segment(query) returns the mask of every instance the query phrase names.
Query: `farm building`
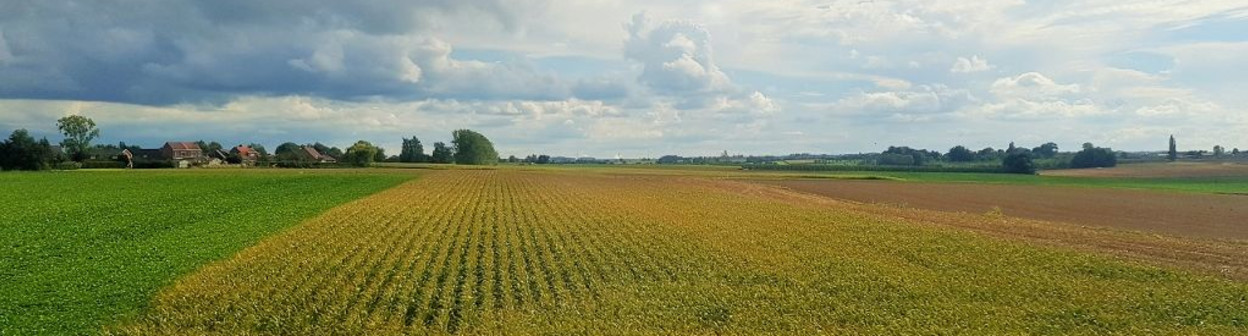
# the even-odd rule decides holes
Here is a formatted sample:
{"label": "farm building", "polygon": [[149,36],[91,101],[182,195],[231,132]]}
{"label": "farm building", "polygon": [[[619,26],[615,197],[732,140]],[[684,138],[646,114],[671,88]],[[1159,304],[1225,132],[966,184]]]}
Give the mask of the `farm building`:
{"label": "farm building", "polygon": [[203,158],[204,154],[201,148],[195,142],[166,142],[161,149],[161,151],[165,158],[171,160],[197,160]]}
{"label": "farm building", "polygon": [[320,163],[337,163],[336,158],[321,153],[314,148],[310,146],[303,146],[301,155],[303,155],[309,158],[313,161]]}
{"label": "farm building", "polygon": [[174,161],[178,168],[187,168],[194,164],[204,160],[205,156],[201,148],[195,142],[167,142],[161,149],[162,154],[167,160]]}
{"label": "farm building", "polygon": [[220,149],[216,149],[209,152],[207,156],[207,166],[216,166],[223,165],[228,163],[230,157],[230,153]]}
{"label": "farm building", "polygon": [[249,146],[243,145],[241,144],[231,149],[230,154],[238,157],[241,164],[248,165],[254,165],[259,159],[259,152]]}

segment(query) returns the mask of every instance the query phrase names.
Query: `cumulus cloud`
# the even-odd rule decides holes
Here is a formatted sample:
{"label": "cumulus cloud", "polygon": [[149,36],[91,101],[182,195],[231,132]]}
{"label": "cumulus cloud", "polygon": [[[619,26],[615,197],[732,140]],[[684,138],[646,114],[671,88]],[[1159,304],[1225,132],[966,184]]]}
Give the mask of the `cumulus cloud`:
{"label": "cumulus cloud", "polygon": [[[523,65],[489,63],[454,59],[451,45],[438,37],[440,29],[464,20],[480,26],[517,27],[530,6],[543,7],[534,1],[380,1],[348,6],[335,1],[210,1],[173,0],[121,5],[107,1],[95,2],[22,3],[8,9],[29,15],[4,17],[5,26],[22,28],[5,30],[0,39],[0,77],[25,79],[0,85],[0,98],[27,98],[95,100],[164,105],[185,102],[223,102],[242,95],[311,95],[351,101],[378,96],[401,101],[433,98],[514,99],[568,99],[573,94],[567,83]],[[22,65],[10,65],[15,58],[32,60]],[[62,24],[62,18],[72,19],[73,25]]]}
{"label": "cumulus cloud", "polygon": [[997,119],[1010,120],[1026,120],[1030,121],[1041,120],[1065,120],[1106,114],[1111,113],[1089,100],[1080,100],[1071,102],[1063,101],[1034,101],[1023,99],[1010,99],[1003,102],[987,104],[977,109],[973,114]]}
{"label": "cumulus cloud", "polygon": [[1135,110],[1136,114],[1143,117],[1166,118],[1188,118],[1206,116],[1210,116],[1219,112],[1222,108],[1213,102],[1195,100],[1184,98],[1169,98],[1158,104],[1143,106]]}
{"label": "cumulus cloud", "polygon": [[898,116],[921,115],[943,113],[951,113],[978,100],[968,90],[951,88],[944,85],[920,85],[913,90],[865,92],[844,98],[836,103],[836,109],[853,114],[863,114],[881,116]]}
{"label": "cumulus cloud", "polygon": [[987,71],[995,68],[994,66],[989,64],[987,60],[983,59],[976,55],[970,58],[958,57],[954,64],[953,64],[949,72],[956,73],[971,73]]}
{"label": "cumulus cloud", "polygon": [[[361,137],[385,144],[412,134],[439,134],[456,127],[478,127],[512,149],[555,154],[711,154],[726,150],[838,152],[879,149],[875,142],[1002,145],[988,142],[1008,138],[1079,143],[1090,135],[1142,129],[1159,134],[1194,132],[1183,138],[1206,143],[1248,139],[1236,131],[1248,126],[1248,96],[1236,93],[1245,78],[1239,74],[1247,44],[1226,29],[1242,21],[1242,5],[1230,0],[1192,3],[1168,1],[1123,5],[1115,2],[902,0],[890,1],[828,0],[721,1],[383,0],[354,3],[326,0],[295,1],[104,0],[100,1],[17,1],[0,11],[0,101],[0,129],[22,127],[54,135],[50,120],[72,110],[107,122],[106,132],[138,141],[189,138],[349,142]],[[1148,136],[1097,138],[1151,149]],[[944,133],[929,125],[942,122],[957,126]]]}
{"label": "cumulus cloud", "polygon": [[644,67],[638,80],[657,92],[668,94],[717,92],[731,89],[730,79],[713,61],[710,40],[710,34],[703,26],[687,21],[666,21],[654,27],[645,13],[638,13],[626,26],[629,34],[625,44],[625,56],[639,62]]}
{"label": "cumulus cloud", "polygon": [[732,99],[722,96],[717,98],[711,109],[716,112],[732,114],[740,114],[752,116],[768,116],[779,112],[781,108],[777,103],[762,93],[756,91],[741,99]]}
{"label": "cumulus cloud", "polygon": [[1030,72],[1011,77],[1001,78],[995,81],[990,88],[990,92],[1001,98],[1014,98],[1043,99],[1058,98],[1073,95],[1081,92],[1081,87],[1077,84],[1060,84],[1053,80],[1037,72]]}

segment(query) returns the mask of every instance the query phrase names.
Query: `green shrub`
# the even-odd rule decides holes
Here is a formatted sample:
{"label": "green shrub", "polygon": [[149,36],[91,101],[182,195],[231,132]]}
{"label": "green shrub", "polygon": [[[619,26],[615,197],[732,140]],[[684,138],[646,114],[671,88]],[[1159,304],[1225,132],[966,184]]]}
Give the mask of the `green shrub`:
{"label": "green shrub", "polygon": [[1033,161],[1031,153],[1026,151],[1016,151],[1009,154],[1003,159],[1002,168],[1004,172],[1020,174],[1035,174],[1037,169],[1036,165]]}
{"label": "green shrub", "polygon": [[111,160],[88,160],[81,163],[81,168],[88,169],[119,169],[126,168],[126,164],[123,162]]}
{"label": "green shrub", "polygon": [[84,166],[80,163],[71,161],[61,162],[55,165],[54,170],[77,170],[82,168]]}
{"label": "green shrub", "polygon": [[140,169],[153,169],[174,168],[177,166],[173,161],[161,160],[137,160],[133,162],[133,168]]}

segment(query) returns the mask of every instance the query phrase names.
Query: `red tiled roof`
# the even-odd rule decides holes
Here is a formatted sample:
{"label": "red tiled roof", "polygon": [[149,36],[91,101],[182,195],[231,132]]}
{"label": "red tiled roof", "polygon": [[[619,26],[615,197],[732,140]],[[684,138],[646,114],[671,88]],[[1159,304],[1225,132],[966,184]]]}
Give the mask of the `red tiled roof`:
{"label": "red tiled roof", "polygon": [[256,154],[252,148],[248,146],[244,146],[240,145],[235,148],[235,149],[239,154],[241,156],[248,157],[246,156],[251,156]]}
{"label": "red tiled roof", "polygon": [[165,144],[171,148],[171,149],[176,150],[202,150],[196,143],[192,142],[168,142]]}

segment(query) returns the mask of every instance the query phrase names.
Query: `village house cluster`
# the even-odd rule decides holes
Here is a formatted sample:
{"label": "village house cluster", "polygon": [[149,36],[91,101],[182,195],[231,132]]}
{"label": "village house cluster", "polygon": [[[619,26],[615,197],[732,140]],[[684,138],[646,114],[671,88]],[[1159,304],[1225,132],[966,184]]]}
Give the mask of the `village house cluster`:
{"label": "village house cluster", "polygon": [[[246,145],[240,145],[227,149],[204,150],[196,142],[166,142],[163,146],[157,149],[113,148],[95,148],[90,154],[89,160],[115,160],[124,163],[127,168],[135,168],[135,163],[146,162],[160,162],[167,163],[177,168],[187,168],[199,166],[205,166],[209,167],[230,165],[253,166],[268,163],[267,154]],[[330,164],[337,163],[337,159],[329,155],[323,154],[311,146],[303,146],[294,154],[309,162]]]}

